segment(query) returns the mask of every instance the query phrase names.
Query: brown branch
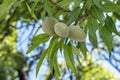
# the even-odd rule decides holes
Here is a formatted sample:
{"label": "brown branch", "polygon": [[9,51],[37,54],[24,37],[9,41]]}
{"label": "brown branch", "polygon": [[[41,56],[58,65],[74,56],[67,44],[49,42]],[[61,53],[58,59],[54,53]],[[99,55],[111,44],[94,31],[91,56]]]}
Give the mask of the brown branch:
{"label": "brown branch", "polygon": [[17,71],[18,73],[19,80],[28,80],[28,75],[26,71],[23,71],[18,69]]}
{"label": "brown branch", "polygon": [[53,69],[48,78],[46,79],[48,80],[52,80],[54,76],[55,73],[54,68]]}
{"label": "brown branch", "polygon": [[78,22],[78,21],[83,20],[85,20],[88,15],[88,14],[85,10],[85,13],[81,16],[78,17],[75,22],[75,26]]}
{"label": "brown branch", "polygon": [[60,6],[55,2],[51,0],[48,1],[52,3],[50,4],[52,4],[58,8],[58,9],[63,11],[66,12],[70,12],[70,10],[67,10]]}

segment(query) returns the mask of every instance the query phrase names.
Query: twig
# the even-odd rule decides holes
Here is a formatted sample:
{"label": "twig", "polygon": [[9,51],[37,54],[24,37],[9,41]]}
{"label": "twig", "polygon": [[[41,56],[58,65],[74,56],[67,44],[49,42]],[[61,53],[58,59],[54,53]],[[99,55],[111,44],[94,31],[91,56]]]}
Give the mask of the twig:
{"label": "twig", "polygon": [[60,6],[55,2],[51,0],[48,1],[52,3],[50,4],[52,4],[58,8],[58,9],[63,11],[66,12],[70,12],[70,10],[67,10]]}
{"label": "twig", "polygon": [[80,16],[78,17],[75,22],[75,26],[77,24],[79,20],[85,20],[88,15],[86,11],[85,12],[82,16]]}

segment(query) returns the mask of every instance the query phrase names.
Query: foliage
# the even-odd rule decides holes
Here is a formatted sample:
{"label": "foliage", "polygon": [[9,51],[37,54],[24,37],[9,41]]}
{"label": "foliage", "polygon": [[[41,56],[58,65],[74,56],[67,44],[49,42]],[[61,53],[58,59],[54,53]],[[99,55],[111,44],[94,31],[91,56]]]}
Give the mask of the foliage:
{"label": "foliage", "polygon": [[[105,67],[101,66],[101,65],[98,61],[97,63],[92,60],[92,56],[88,53],[87,55],[87,59],[85,59],[81,57],[78,59],[80,60],[79,63],[80,63],[79,65],[77,61],[75,64],[77,65],[77,74],[76,75],[72,73],[68,73],[71,74],[66,78],[69,79],[67,78],[74,80],[74,79],[77,80],[93,80],[91,79],[100,80],[113,80],[111,79],[116,80],[120,80],[116,78],[115,77],[111,72],[110,72],[103,68]],[[58,78],[53,77],[53,79],[61,80],[66,79],[65,77],[67,73],[67,71],[66,67],[62,67],[65,66],[64,62],[63,62],[59,64],[59,66],[61,69],[61,73],[62,75]],[[48,80],[50,76],[50,69],[45,76],[45,80]]]}
{"label": "foliage", "polygon": [[[119,36],[120,35],[116,28],[115,23],[117,19],[120,19],[120,0],[112,0],[114,1],[108,0],[39,0],[8,0],[10,1],[3,0],[3,2],[0,2],[0,23],[1,27],[0,32],[0,41],[2,41],[6,39],[4,38],[12,33],[11,28],[12,27],[16,28],[15,27],[14,22],[15,22],[21,18],[25,21],[28,22],[34,22],[40,20],[38,19],[43,20],[47,17],[53,17],[57,19],[62,22],[66,23],[68,26],[73,25],[78,25],[86,32],[86,36],[88,34],[89,39],[93,45],[93,46],[97,48],[98,47],[97,45],[98,41],[97,40],[96,31],[98,31],[101,39],[102,39],[108,50],[109,54],[109,56],[111,56],[111,52],[113,45],[113,39],[112,35],[113,33]],[[57,36],[50,36],[46,34],[39,34],[34,36],[31,42],[33,42],[32,43],[27,52],[28,53],[29,53],[36,48],[41,44],[50,41],[50,43],[48,47],[42,54],[37,66],[36,73],[37,71],[36,76],[45,57],[47,56],[48,58],[50,70],[56,69],[55,70],[56,76],[59,76],[59,68],[55,66],[58,66],[58,63],[56,59],[58,50],[62,51],[61,52],[62,55],[63,53],[68,69],[71,70],[76,74],[76,65],[74,65],[75,63],[74,55],[80,56],[80,52],[85,58],[88,51],[86,47],[85,42],[75,42],[70,40],[66,38],[62,38]],[[5,53],[3,52],[2,52],[3,54]],[[61,18],[62,15],[62,20]]]}
{"label": "foliage", "polygon": [[82,59],[84,60],[80,60],[81,64],[82,65],[78,65],[78,71],[79,71],[77,75],[76,74],[77,78],[76,76],[77,79],[85,80],[89,80],[93,79],[98,80],[112,80],[113,79],[117,80],[119,79],[115,78],[115,76],[110,72],[105,69],[103,69],[105,68],[98,63],[100,62],[94,63],[94,61],[92,59],[91,55],[88,53],[87,55],[87,59],[86,60]]}
{"label": "foliage", "polygon": [[15,42],[16,37],[16,33],[15,29],[12,29],[12,34],[9,36],[5,37],[4,41],[2,43],[1,41],[0,48],[0,63],[1,61],[0,66],[0,72],[1,72],[0,76],[1,80],[5,80],[9,79],[12,80],[16,79],[18,75],[18,72],[16,71],[21,70],[25,67],[26,63],[26,60],[23,54],[20,53],[16,51],[16,40]]}

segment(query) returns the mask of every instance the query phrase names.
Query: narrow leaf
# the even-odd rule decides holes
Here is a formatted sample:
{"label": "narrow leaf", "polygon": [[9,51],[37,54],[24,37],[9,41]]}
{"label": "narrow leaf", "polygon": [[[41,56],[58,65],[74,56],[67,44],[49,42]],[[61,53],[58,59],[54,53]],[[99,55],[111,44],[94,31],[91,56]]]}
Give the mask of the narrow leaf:
{"label": "narrow leaf", "polygon": [[105,12],[114,12],[120,9],[120,5],[112,3],[112,2],[108,0],[104,2],[106,3],[102,4],[101,4],[99,0],[93,0],[93,1],[96,5],[98,7],[104,11]]}
{"label": "narrow leaf", "polygon": [[113,42],[112,33],[104,26],[99,32],[100,36],[104,42],[107,47],[107,48],[109,52],[111,57],[111,50],[113,46],[112,40]]}
{"label": "narrow leaf", "polygon": [[27,2],[26,5],[27,6],[28,10],[32,17],[36,20],[38,20],[36,16],[28,4]]}
{"label": "narrow leaf", "polygon": [[119,12],[115,12],[113,13],[116,18],[120,20],[120,16]]}
{"label": "narrow leaf", "polygon": [[55,74],[58,78],[60,76],[60,72],[58,63],[57,62],[57,56],[55,56],[54,60],[54,64]]}
{"label": "narrow leaf", "polygon": [[52,50],[56,50],[53,48],[55,47],[57,43],[59,38],[57,36],[53,36],[52,40],[51,38],[50,44],[48,48],[49,50],[48,58],[50,61],[51,56],[54,51]]}
{"label": "narrow leaf", "polygon": [[[48,53],[48,58],[50,70],[54,69],[53,68],[54,58],[56,55],[57,51],[54,49],[58,41],[59,37],[55,36],[54,35],[50,42],[48,49],[49,55]],[[51,57],[51,55],[52,55],[52,56]]]}
{"label": "narrow leaf", "polygon": [[117,30],[115,24],[115,22],[113,22],[112,18],[108,16],[107,17],[105,21],[105,25],[107,26],[105,26],[110,32],[114,32],[116,34],[120,36],[120,35]]}
{"label": "narrow leaf", "polygon": [[93,5],[90,10],[89,13],[90,11],[91,16],[99,20],[101,24],[103,24],[105,19],[104,15],[102,10],[97,7],[98,6]]}
{"label": "narrow leaf", "polygon": [[50,35],[43,33],[44,34],[39,34],[33,37],[31,41],[32,41],[32,43],[38,42],[39,41],[45,38],[51,37],[50,36]]}
{"label": "narrow leaf", "polygon": [[35,32],[34,35],[36,35],[41,27],[38,27]]}
{"label": "narrow leaf", "polygon": [[49,61],[50,65],[50,69],[52,69],[54,61],[54,58],[57,54],[58,49],[60,49],[61,45],[62,45],[64,40],[62,38],[59,42],[58,39],[55,40],[57,41],[53,43],[55,43],[53,47],[52,45],[52,48],[49,48],[50,50],[48,55],[49,59],[50,63]]}
{"label": "narrow leaf", "polygon": [[58,4],[63,7],[68,7],[69,6],[72,1],[73,3],[73,0],[63,0],[58,3]]}
{"label": "narrow leaf", "polygon": [[86,47],[86,46],[85,42],[78,42],[78,46],[77,46],[83,54],[86,59],[86,56],[88,55],[86,55],[88,51]]}
{"label": "narrow leaf", "polygon": [[102,4],[100,8],[104,11],[107,12],[112,12],[116,11],[120,9],[120,5],[116,4],[113,3],[109,1],[110,2],[106,2],[103,6]]}
{"label": "narrow leaf", "polygon": [[76,70],[73,56],[72,50],[70,46],[65,44],[64,47],[64,56],[66,63],[66,64],[68,68],[69,69],[71,69],[75,74],[76,72]]}
{"label": "narrow leaf", "polygon": [[82,12],[80,8],[78,8],[74,9],[74,10],[70,12],[68,18],[69,16],[69,22],[68,20],[67,25],[70,25],[73,21],[77,20],[76,19]]}
{"label": "narrow leaf", "polygon": [[93,4],[93,1],[91,0],[86,0],[86,9],[89,10]]}
{"label": "narrow leaf", "polygon": [[12,5],[14,4],[15,0],[4,0],[2,4],[0,4],[0,21],[4,19],[9,11]]}
{"label": "narrow leaf", "polygon": [[48,49],[47,49],[44,51],[43,52],[41,55],[37,65],[36,72],[36,78],[37,76],[39,71],[42,63],[44,59],[48,52],[47,53]]}
{"label": "narrow leaf", "polygon": [[35,0],[35,2],[33,6],[32,7],[31,11],[34,12],[35,9],[39,1],[40,0]]}
{"label": "narrow leaf", "polygon": [[51,5],[49,1],[48,0],[44,0],[44,7],[46,12],[51,16],[53,16],[52,11]]}
{"label": "narrow leaf", "polygon": [[28,49],[26,53],[29,53],[36,48],[42,43],[44,43],[48,41],[50,37],[49,35],[44,34],[40,34],[36,36],[32,39],[32,44]]}
{"label": "narrow leaf", "polygon": [[95,19],[91,17],[89,17],[87,23],[88,33],[90,42],[91,42],[94,47],[97,47],[97,40],[96,31],[99,27],[99,25],[96,19]]}
{"label": "narrow leaf", "polygon": [[78,56],[81,55],[80,50],[76,47],[74,45],[73,46],[71,42],[70,46],[72,50],[72,52],[78,55]]}

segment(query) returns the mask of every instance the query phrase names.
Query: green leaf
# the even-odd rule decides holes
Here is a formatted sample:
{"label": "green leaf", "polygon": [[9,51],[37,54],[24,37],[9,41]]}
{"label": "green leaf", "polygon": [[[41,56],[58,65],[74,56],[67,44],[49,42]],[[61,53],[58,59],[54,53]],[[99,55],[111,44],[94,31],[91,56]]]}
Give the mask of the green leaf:
{"label": "green leaf", "polygon": [[41,19],[44,20],[46,16],[46,11],[42,11],[41,14]]}
{"label": "green leaf", "polygon": [[66,64],[68,68],[69,69],[71,69],[75,74],[76,72],[76,70],[73,56],[72,50],[70,46],[71,45],[66,45],[65,43],[64,48],[64,56],[66,63]]}
{"label": "green leaf", "polygon": [[47,49],[44,51],[43,52],[41,55],[37,65],[36,72],[36,78],[37,76],[39,71],[42,63],[45,57],[48,53],[48,49]]}
{"label": "green leaf", "polygon": [[[56,43],[53,48],[53,52],[52,50],[53,53],[58,51],[58,48],[59,50],[62,46],[64,41],[64,39],[59,40],[61,41],[56,42]],[[50,57],[52,58],[54,55],[55,54],[51,54]]]}
{"label": "green leaf", "polygon": [[60,72],[58,63],[57,62],[57,56],[55,56],[54,60],[54,64],[55,74],[58,78],[60,76]]}
{"label": "green leaf", "polygon": [[88,33],[90,42],[91,42],[94,47],[97,47],[97,40],[96,31],[99,27],[99,25],[96,19],[95,19],[91,17],[89,17],[87,23]]}
{"label": "green leaf", "polygon": [[79,57],[81,55],[80,50],[76,47],[74,45],[73,46],[71,42],[70,46],[72,50],[72,52],[78,55]]}
{"label": "green leaf", "polygon": [[53,37],[50,42],[48,49],[49,52],[48,57],[49,64],[50,70],[52,70],[54,61],[54,58],[56,54],[57,50],[55,49],[54,49],[59,39],[59,37],[57,36],[53,36]]}
{"label": "green leaf", "polygon": [[116,12],[113,13],[116,18],[120,20],[120,14]]}
{"label": "green leaf", "polygon": [[59,42],[58,39],[60,38],[55,38],[57,39],[52,42],[55,44],[50,44],[48,57],[49,58],[50,68],[51,69],[52,69],[54,61],[54,57],[55,57],[59,48],[61,48],[62,45],[64,41],[62,38]]}
{"label": "green leaf", "polygon": [[38,27],[35,31],[34,35],[36,35],[41,27]]}
{"label": "green leaf", "polygon": [[9,11],[12,5],[14,4],[15,0],[4,0],[2,4],[0,6],[0,21],[4,19]]}
{"label": "green leaf", "polygon": [[51,16],[53,16],[52,11],[54,10],[52,10],[50,2],[48,0],[44,0],[44,7],[46,12]]}
{"label": "green leaf", "polygon": [[113,12],[118,10],[119,8],[120,10],[120,5],[116,4],[113,3],[109,1],[109,2],[104,3],[106,4],[101,5],[101,7],[100,7],[103,11],[108,12]]}
{"label": "green leaf", "polygon": [[56,50],[54,48],[58,42],[59,37],[55,36],[53,36],[51,40],[48,48],[49,50],[48,58],[50,61],[51,56],[54,51],[52,50]]}
{"label": "green leaf", "polygon": [[68,7],[69,6],[72,1],[73,3],[73,0],[63,0],[58,3],[58,4],[63,7]]}
{"label": "green leaf", "polygon": [[102,5],[99,0],[93,0],[93,1],[96,5],[98,7],[104,11],[105,12],[112,12],[116,11],[120,9],[120,5],[112,3],[111,1],[105,1],[104,5],[103,3]]}
{"label": "green leaf", "polygon": [[108,50],[110,54],[109,54],[111,57],[111,50],[113,46],[112,40],[113,42],[112,34],[106,27],[105,25],[101,30],[99,30],[100,37],[101,37],[107,47]]}
{"label": "green leaf", "polygon": [[86,47],[86,46],[85,42],[78,42],[78,45],[77,46],[83,54],[86,59],[86,55],[88,51]]}
{"label": "green leaf", "polygon": [[35,2],[33,6],[32,7],[31,11],[34,12],[35,9],[39,1],[40,0],[35,0]]}
{"label": "green leaf", "polygon": [[67,25],[69,25],[74,21],[75,21],[78,16],[81,15],[82,11],[81,12],[81,8],[77,8],[75,9],[69,13],[68,18],[69,16],[69,22],[68,20]]}
{"label": "green leaf", "polygon": [[32,43],[32,44],[28,49],[26,53],[29,53],[36,48],[42,43],[44,43],[48,41],[50,37],[49,35],[45,34],[40,34],[36,36],[34,38],[33,36]]}
{"label": "green leaf", "polygon": [[94,4],[99,8],[100,8],[100,4],[99,0],[93,0]]}
{"label": "green leaf", "polygon": [[114,33],[120,36],[120,35],[117,31],[116,29],[115,22],[113,22],[112,18],[108,16],[107,17],[105,21],[105,25],[107,26],[105,26],[109,31]]}
{"label": "green leaf", "polygon": [[74,46],[72,44],[72,52],[78,55],[81,55],[80,50]]}
{"label": "green leaf", "polygon": [[28,9],[28,10],[32,17],[36,20],[38,20],[35,14],[34,15],[34,11],[32,11],[32,10],[28,4],[27,2],[26,5]]}
{"label": "green leaf", "polygon": [[89,10],[93,4],[93,1],[91,0],[86,0],[86,9]]}
{"label": "green leaf", "polygon": [[96,33],[92,32],[94,33],[90,32],[89,33],[89,39],[93,46],[97,48],[97,38]]}
{"label": "green leaf", "polygon": [[97,7],[98,6],[93,5],[90,10],[91,11],[89,11],[92,17],[99,20],[101,24],[103,24],[105,19],[104,15],[102,10]]}
{"label": "green leaf", "polygon": [[50,35],[49,35],[45,33],[41,34],[40,34],[33,37],[31,41],[32,41],[32,43],[38,42],[44,39],[45,38],[50,38]]}

